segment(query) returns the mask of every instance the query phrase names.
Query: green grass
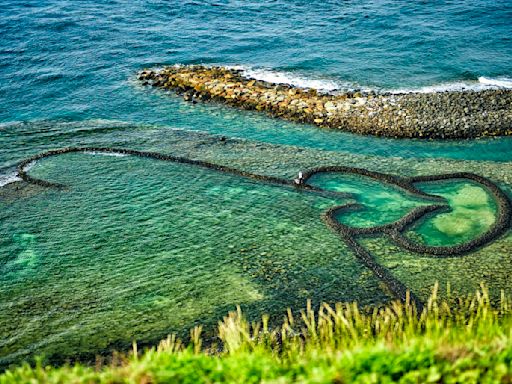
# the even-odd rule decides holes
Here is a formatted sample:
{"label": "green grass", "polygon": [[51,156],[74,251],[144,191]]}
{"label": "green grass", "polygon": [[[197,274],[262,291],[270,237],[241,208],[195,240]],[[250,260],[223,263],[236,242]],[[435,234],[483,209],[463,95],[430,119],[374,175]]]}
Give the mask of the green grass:
{"label": "green grass", "polygon": [[324,304],[316,312],[309,306],[295,316],[289,310],[279,329],[269,329],[267,316],[257,323],[248,323],[239,310],[229,314],[218,324],[218,343],[204,347],[200,327],[193,328],[189,342],[186,346],[174,336],[170,336],[154,348],[138,353],[135,342],[132,353],[125,355],[115,355],[109,365],[92,367],[83,365],[57,367],[45,367],[40,363],[32,367],[26,364],[3,373],[0,377],[0,383],[256,383],[286,383],[290,382],[311,383],[488,383],[500,382],[512,383],[512,299],[502,294],[500,305],[491,305],[487,290],[483,287],[470,297],[442,300],[438,299],[436,286],[424,311],[419,315],[412,304],[395,302],[386,307],[363,311],[357,304],[337,304],[334,308]]}

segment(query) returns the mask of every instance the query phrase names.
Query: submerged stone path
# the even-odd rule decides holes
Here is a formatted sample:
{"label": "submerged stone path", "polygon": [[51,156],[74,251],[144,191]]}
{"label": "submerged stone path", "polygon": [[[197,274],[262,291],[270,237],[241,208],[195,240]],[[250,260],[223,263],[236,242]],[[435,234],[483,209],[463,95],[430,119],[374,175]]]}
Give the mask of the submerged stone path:
{"label": "submerged stone path", "polygon": [[160,69],[147,69],[140,72],[137,77],[146,85],[171,90],[183,95],[184,99],[191,102],[212,100],[242,109],[263,111],[273,116],[293,121],[308,123],[323,127],[333,128],[361,134],[401,138],[416,138],[449,139],[507,135],[512,135],[512,90],[496,89],[477,91],[452,91],[428,93],[381,94],[373,92],[350,92],[338,95],[332,94],[323,94],[314,89],[306,89],[284,84],[276,84],[244,77],[240,70],[221,67],[196,66],[173,66]]}
{"label": "submerged stone path", "polygon": [[[512,205],[507,195],[492,181],[482,176],[466,172],[447,174],[410,177],[406,178],[367,170],[362,168],[339,166],[327,166],[310,169],[303,172],[301,183],[291,180],[252,173],[218,164],[160,153],[118,148],[100,147],[71,147],[44,152],[22,161],[17,168],[18,176],[25,182],[45,187],[56,188],[67,188],[62,184],[54,183],[28,175],[28,168],[35,162],[42,159],[69,153],[103,153],[128,155],[202,167],[271,184],[294,188],[300,191],[305,191],[343,198],[351,197],[351,194],[330,191],[308,184],[308,180],[316,174],[330,172],[363,176],[394,186],[414,195],[430,200],[432,204],[415,208],[398,220],[389,224],[364,228],[356,228],[340,223],[335,216],[340,212],[356,208],[361,204],[350,203],[329,208],[322,216],[324,221],[354,252],[358,259],[382,281],[396,297],[403,301],[411,300],[420,311],[423,307],[421,300],[402,283],[387,269],[378,263],[375,259],[358,241],[358,237],[379,234],[387,235],[395,244],[407,250],[431,257],[451,257],[463,255],[490,243],[502,235],[510,228],[512,217]],[[491,227],[484,233],[473,239],[461,244],[450,246],[430,246],[418,243],[404,235],[405,231],[426,215],[436,213],[449,211],[450,207],[445,199],[439,196],[425,193],[415,187],[415,183],[434,181],[440,180],[467,180],[475,182],[484,187],[495,199],[497,210],[496,219]]]}

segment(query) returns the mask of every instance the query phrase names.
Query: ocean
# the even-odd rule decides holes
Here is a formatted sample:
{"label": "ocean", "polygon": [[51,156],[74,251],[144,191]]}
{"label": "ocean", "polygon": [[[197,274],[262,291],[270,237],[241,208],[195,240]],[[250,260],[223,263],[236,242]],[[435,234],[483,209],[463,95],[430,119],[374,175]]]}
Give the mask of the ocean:
{"label": "ocean", "polygon": [[[258,173],[292,178],[301,170],[321,165],[351,165],[402,176],[466,170],[488,176],[509,194],[512,186],[512,138],[447,141],[397,140],[362,136],[279,120],[254,112],[236,110],[216,103],[192,104],[175,95],[142,87],[136,79],[138,70],[177,64],[233,65],[254,78],[335,92],[358,89],[386,92],[442,92],[446,90],[479,90],[491,87],[512,88],[512,1],[308,1],[296,0],[228,1],[128,1],[4,0],[0,9],[0,315],[0,367],[44,353],[50,360],[91,359],[97,354],[107,355],[114,349],[126,350],[134,339],[149,346],[173,331],[183,336],[198,321],[213,327],[218,319],[238,303],[254,318],[264,311],[279,317],[287,307],[300,308],[311,296],[315,302],[358,301],[364,304],[380,304],[393,298],[382,284],[320,220],[321,212],[339,201],[330,197],[311,195],[201,169],[143,159],[86,154],[70,154],[37,162],[30,171],[35,176],[68,184],[69,190],[57,191],[16,183],[16,164],[42,151],[71,146],[116,147],[155,151],[214,162]],[[510,234],[466,257],[437,260],[398,250],[385,236],[366,240],[362,243],[401,281],[424,299],[435,280],[451,284],[460,292],[470,291],[484,278],[495,290],[510,289],[512,239]],[[418,233],[436,245],[466,240],[491,225],[497,208],[490,197],[474,183],[457,183],[441,191],[458,206],[445,224],[423,223]],[[417,204],[407,194],[356,181],[350,192],[358,191],[375,210],[357,220],[375,220],[386,212]],[[456,197],[463,192],[474,199],[467,203]],[[477,218],[468,229],[460,226],[470,217]],[[225,144],[217,142],[219,134],[228,138]]]}

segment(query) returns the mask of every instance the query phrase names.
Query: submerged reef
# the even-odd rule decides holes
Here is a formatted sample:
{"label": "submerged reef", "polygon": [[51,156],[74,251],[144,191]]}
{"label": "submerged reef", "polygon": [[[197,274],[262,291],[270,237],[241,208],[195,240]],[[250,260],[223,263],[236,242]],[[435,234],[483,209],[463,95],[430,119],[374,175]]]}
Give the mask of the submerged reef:
{"label": "submerged reef", "polygon": [[[418,309],[423,309],[423,302],[386,268],[378,263],[372,254],[361,245],[357,238],[379,234],[387,235],[398,247],[429,257],[451,257],[464,255],[492,242],[507,232],[510,227],[512,215],[512,205],[507,195],[492,181],[482,176],[467,172],[409,177],[401,177],[360,168],[343,166],[325,166],[309,169],[300,173],[299,179],[292,180],[258,174],[210,162],[161,153],[109,147],[70,147],[48,151],[32,156],[19,163],[17,169],[17,174],[24,182],[42,187],[65,189],[65,185],[33,177],[28,174],[28,169],[35,161],[68,153],[100,153],[128,155],[196,166],[276,185],[316,193],[346,197],[351,197],[348,193],[329,191],[309,183],[310,179],[315,175],[328,172],[353,175],[369,178],[403,190],[413,195],[424,198],[430,201],[429,205],[416,208],[392,223],[364,228],[358,228],[340,223],[336,218],[336,213],[347,210],[356,209],[362,204],[352,203],[331,207],[323,213],[322,218],[328,227],[336,233],[354,252],[358,259],[378,277],[396,297],[404,301],[412,300]],[[444,246],[431,246],[419,243],[404,236],[404,232],[415,223],[430,214],[449,211],[451,207],[443,197],[433,194],[426,193],[418,189],[414,184],[428,182],[436,182],[442,180],[465,180],[477,183],[488,191],[495,201],[497,206],[496,219],[486,232],[475,238],[458,245]]]}
{"label": "submerged reef", "polygon": [[140,72],[137,77],[145,85],[176,91],[188,101],[215,101],[242,109],[263,111],[273,116],[288,120],[312,124],[322,127],[333,128],[361,134],[401,138],[453,139],[512,135],[512,90],[494,89],[479,91],[453,91],[426,93],[406,93],[398,94],[367,92],[349,92],[342,94],[332,94],[322,93],[314,89],[305,89],[286,84],[277,84],[245,77],[240,70],[222,67],[195,66],[172,66],[159,69],[147,69]]}

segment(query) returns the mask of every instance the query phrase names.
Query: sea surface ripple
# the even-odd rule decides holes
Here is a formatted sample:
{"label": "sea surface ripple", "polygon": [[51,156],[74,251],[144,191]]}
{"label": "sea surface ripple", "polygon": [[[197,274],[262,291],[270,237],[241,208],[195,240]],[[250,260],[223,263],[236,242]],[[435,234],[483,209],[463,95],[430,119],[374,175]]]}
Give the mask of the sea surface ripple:
{"label": "sea surface ripple", "polygon": [[[138,1],[118,0],[107,3],[87,0],[75,2],[65,0],[43,1],[5,1],[1,4],[0,15],[0,123],[23,122],[25,132],[27,123],[38,121],[86,121],[92,119],[105,119],[191,130],[198,130],[261,141],[340,151],[407,157],[448,157],[475,159],[505,160],[510,158],[511,139],[478,141],[475,145],[456,141],[446,144],[373,139],[280,122],[248,113],[228,110],[218,106],[190,106],[177,99],[142,90],[132,81],[135,72],[141,68],[176,63],[199,63],[241,66],[256,76],[328,89],[367,88],[385,90],[433,90],[509,86],[512,72],[512,3],[508,1],[443,1],[406,3],[393,1],[290,1],[278,0],[250,1]],[[13,157],[3,151],[9,143],[0,130],[0,161]],[[57,134],[38,138],[58,145]],[[27,141],[21,133],[16,142]]]}

